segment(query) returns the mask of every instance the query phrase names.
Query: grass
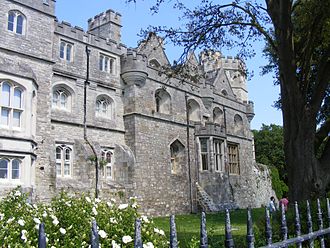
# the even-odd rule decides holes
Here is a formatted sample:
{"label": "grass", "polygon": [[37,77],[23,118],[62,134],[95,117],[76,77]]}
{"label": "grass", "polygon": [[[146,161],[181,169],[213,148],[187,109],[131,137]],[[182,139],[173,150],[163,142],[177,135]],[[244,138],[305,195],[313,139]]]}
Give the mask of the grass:
{"label": "grass", "polygon": [[[176,221],[177,235],[180,243],[180,247],[191,247],[190,242],[192,239],[199,240],[200,234],[200,214],[192,214],[188,215],[176,215]],[[224,211],[219,213],[213,213],[207,214],[206,218],[207,226],[208,238],[210,247],[218,247],[223,246],[225,237],[225,215]],[[232,232],[235,242],[236,247],[244,247],[246,236],[246,232],[247,210],[235,210],[231,212],[231,222]],[[166,234],[169,238],[169,217],[159,217],[154,219],[154,221],[157,226],[165,231]],[[257,220],[264,217],[264,208],[259,208],[252,211],[253,220]]]}

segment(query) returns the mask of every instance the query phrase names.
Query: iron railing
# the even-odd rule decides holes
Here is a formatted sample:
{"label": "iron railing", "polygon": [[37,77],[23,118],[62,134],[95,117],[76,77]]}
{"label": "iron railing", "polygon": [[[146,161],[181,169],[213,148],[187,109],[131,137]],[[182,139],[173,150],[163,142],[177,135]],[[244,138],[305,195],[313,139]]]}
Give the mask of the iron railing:
{"label": "iron railing", "polygon": [[[272,241],[272,231],[271,218],[268,208],[265,212],[266,217],[265,227],[266,245],[259,248],[280,248],[295,244],[297,248],[302,248],[302,243],[308,241],[309,247],[314,247],[314,243],[315,239],[319,239],[320,248],[326,248],[324,237],[330,234],[330,208],[329,199],[326,199],[327,210],[328,228],[323,228],[323,220],[320,200],[317,200],[317,216],[318,230],[313,232],[313,227],[311,211],[309,201],[306,202],[307,216],[307,224],[308,234],[301,234],[301,225],[299,209],[296,201],[294,205],[295,219],[294,227],[295,225],[295,233],[294,237],[289,238],[285,209],[281,207],[281,231],[282,241],[274,243]],[[229,248],[233,248],[235,247],[230,220],[230,213],[227,208],[225,215],[225,236],[224,247]],[[246,243],[248,248],[255,248],[255,238],[254,236],[251,210],[250,207],[247,211],[247,226]],[[201,215],[200,232],[200,248],[208,248],[208,239],[206,227],[206,215],[203,211]],[[176,228],[175,217],[173,214],[170,218],[170,237],[169,248],[178,248],[178,242]],[[135,225],[134,248],[143,248],[141,232],[141,220],[136,218]],[[91,231],[90,246],[92,248],[99,248],[99,236],[97,230],[97,224],[95,220],[92,223]],[[38,248],[46,248],[46,240],[45,227],[42,222],[39,227]]]}

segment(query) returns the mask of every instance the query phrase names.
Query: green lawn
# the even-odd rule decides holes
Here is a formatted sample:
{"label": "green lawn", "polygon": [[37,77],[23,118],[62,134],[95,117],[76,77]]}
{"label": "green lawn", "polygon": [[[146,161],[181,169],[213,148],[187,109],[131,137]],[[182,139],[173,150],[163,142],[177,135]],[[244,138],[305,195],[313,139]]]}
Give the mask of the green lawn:
{"label": "green lawn", "polygon": [[[189,242],[194,236],[198,241],[200,234],[200,214],[192,214],[188,215],[176,215],[176,224],[178,239],[180,243],[180,247],[190,247]],[[225,212],[213,214],[207,214],[206,219],[207,224],[208,238],[210,247],[223,247],[225,235]],[[231,220],[232,232],[235,242],[236,247],[245,247],[246,233],[246,228],[247,210],[236,210],[231,212]],[[169,217],[159,217],[154,219],[154,221],[157,226],[165,231],[169,238]],[[253,214],[253,220],[257,220],[264,217],[264,208],[257,209],[253,209],[252,216]]]}

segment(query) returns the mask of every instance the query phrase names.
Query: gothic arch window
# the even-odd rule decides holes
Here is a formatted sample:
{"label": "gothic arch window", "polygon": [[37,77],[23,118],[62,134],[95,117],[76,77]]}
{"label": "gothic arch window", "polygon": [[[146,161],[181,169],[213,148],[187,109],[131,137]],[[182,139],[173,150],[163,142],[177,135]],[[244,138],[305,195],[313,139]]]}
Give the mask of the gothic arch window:
{"label": "gothic arch window", "polygon": [[8,30],[17,34],[23,35],[25,34],[26,24],[26,19],[24,15],[20,12],[16,10],[12,10],[8,12],[8,23],[7,28]]}
{"label": "gothic arch window", "polygon": [[109,97],[105,95],[101,95],[97,97],[96,102],[96,116],[105,118],[112,119],[114,118],[114,101]]}
{"label": "gothic arch window", "polygon": [[179,173],[181,169],[181,165],[184,161],[183,162],[184,154],[184,147],[182,143],[179,140],[175,140],[170,146],[171,165],[171,173],[173,174],[177,174]]}
{"label": "gothic arch window", "polygon": [[72,90],[69,90],[68,87],[67,87],[63,85],[58,85],[53,87],[52,96],[52,108],[62,110],[71,111],[72,103]]}
{"label": "gothic arch window", "polygon": [[155,59],[151,59],[149,62],[149,65],[154,68],[160,68],[161,66],[159,62],[157,62],[159,61]]}
{"label": "gothic arch window", "polygon": [[101,160],[104,161],[104,175],[105,179],[113,179],[113,149],[111,149],[103,148],[101,151]]}
{"label": "gothic arch window", "polygon": [[158,89],[155,93],[155,94],[156,112],[161,113],[170,114],[171,112],[171,97],[167,91],[163,89]]}
{"label": "gothic arch window", "polygon": [[241,134],[242,136],[244,127],[243,124],[243,120],[241,116],[237,114],[234,117],[234,132],[237,134]]}
{"label": "gothic arch window", "polygon": [[224,89],[222,89],[221,92],[224,96],[228,96],[228,92]]}
{"label": "gothic arch window", "polygon": [[72,172],[72,160],[73,162],[72,155],[72,147],[68,145],[64,144],[60,144],[56,145],[55,157],[56,159],[56,176],[59,177],[71,177]]}
{"label": "gothic arch window", "polygon": [[15,180],[19,180],[21,176],[20,177],[21,171],[21,164],[22,162],[18,159],[14,158],[10,158],[4,157],[6,158],[0,158],[0,181],[2,180],[6,180],[10,181]]}
{"label": "gothic arch window", "polygon": [[196,102],[198,101],[193,100],[189,100],[188,103],[188,116],[190,121],[200,122],[201,119],[200,114],[200,107],[198,103]]}
{"label": "gothic arch window", "polygon": [[1,116],[0,125],[4,127],[11,128],[21,128],[22,124],[22,116],[24,112],[24,106],[23,102],[24,90],[21,86],[15,83],[7,81],[0,81],[0,100],[1,98],[0,104]]}
{"label": "gothic arch window", "polygon": [[223,112],[219,107],[215,107],[213,110],[213,119],[214,123],[221,125],[224,125],[224,116]]}

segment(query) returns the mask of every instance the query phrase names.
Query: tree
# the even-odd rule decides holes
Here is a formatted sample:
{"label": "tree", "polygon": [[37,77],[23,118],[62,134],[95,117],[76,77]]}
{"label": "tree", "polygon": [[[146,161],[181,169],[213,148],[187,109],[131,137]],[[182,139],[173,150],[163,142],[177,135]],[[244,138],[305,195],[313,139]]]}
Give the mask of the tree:
{"label": "tree", "polygon": [[[280,88],[280,105],[282,110],[283,120],[285,160],[287,167],[289,188],[291,200],[303,200],[315,195],[321,195],[325,193],[330,181],[330,142],[328,137],[330,129],[329,105],[330,79],[330,0],[265,0],[264,5],[257,1],[243,1],[235,0],[226,4],[214,3],[208,0],[201,0],[197,7],[190,9],[179,0],[172,0],[174,7],[183,11],[181,20],[186,21],[183,28],[173,28],[155,27],[148,30],[158,33],[175,44],[183,46],[185,54],[197,49],[220,49],[225,46],[228,48],[239,47],[240,51],[238,55],[242,58],[253,55],[252,44],[255,39],[263,38],[267,45],[265,51],[271,62],[265,70],[275,70]],[[157,11],[164,0],[157,0],[153,10]],[[136,0],[127,0],[131,2]]]}
{"label": "tree", "polygon": [[268,126],[263,124],[260,130],[252,130],[253,134],[254,134],[255,148],[256,161],[266,165],[270,168],[272,180],[272,184],[278,198],[282,198],[283,195],[287,192],[288,188],[286,184],[287,182],[287,174],[285,164],[283,144],[283,130],[282,126],[272,124]]}

